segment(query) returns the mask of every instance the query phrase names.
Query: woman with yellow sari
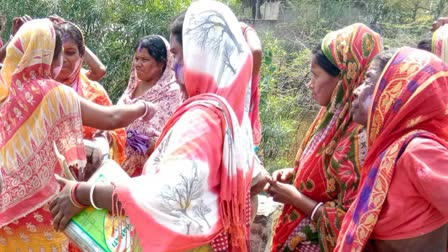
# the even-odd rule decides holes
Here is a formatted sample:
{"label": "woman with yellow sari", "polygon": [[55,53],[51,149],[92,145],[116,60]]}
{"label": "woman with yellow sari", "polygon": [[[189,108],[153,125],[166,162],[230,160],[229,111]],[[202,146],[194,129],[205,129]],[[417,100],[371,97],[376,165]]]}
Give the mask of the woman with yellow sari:
{"label": "woman with yellow sari", "polygon": [[267,191],[277,201],[284,203],[283,211],[275,224],[271,251],[331,251],[335,247],[340,225],[357,191],[360,169],[367,149],[364,129],[353,122],[349,113],[352,103],[352,94],[355,88],[363,81],[365,72],[374,56],[382,49],[381,36],[362,24],[355,24],[326,35],[320,47],[315,50],[312,57],[311,68],[312,77],[309,85],[313,93],[313,97],[322,107],[305,137],[297,154],[294,169],[284,169],[274,173],[273,178]]}
{"label": "woman with yellow sari", "polygon": [[[0,196],[0,251],[68,251],[68,241],[66,237],[52,228],[52,219],[49,209],[48,203],[59,191],[60,187],[54,178],[54,174],[62,175],[63,171],[54,152],[54,144],[64,157],[68,164],[82,175],[86,162],[86,158],[82,138],[82,124],[104,129],[111,129],[125,126],[142,115],[151,116],[155,110],[144,103],[124,106],[104,107],[89,102],[79,97],[72,89],[53,80],[58,74],[62,65],[62,31],[47,19],[27,21],[12,39],[7,48],[6,56],[0,77],[0,150],[1,191]],[[98,120],[99,115],[104,120]]]}

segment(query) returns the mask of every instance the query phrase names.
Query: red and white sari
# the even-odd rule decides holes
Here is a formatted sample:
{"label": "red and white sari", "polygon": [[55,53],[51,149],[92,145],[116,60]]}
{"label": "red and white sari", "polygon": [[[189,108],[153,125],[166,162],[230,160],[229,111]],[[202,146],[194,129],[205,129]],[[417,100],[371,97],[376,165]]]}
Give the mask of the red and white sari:
{"label": "red and white sari", "polygon": [[136,228],[140,244],[144,251],[184,251],[211,244],[214,250],[247,251],[249,246],[247,222],[250,210],[247,203],[255,164],[255,155],[253,151],[252,133],[248,113],[249,109],[248,88],[251,82],[252,56],[240,30],[239,24],[235,16],[228,7],[221,3],[212,1],[198,1],[191,5],[186,14],[183,30],[183,44],[185,72],[185,86],[190,98],[177,110],[164,127],[154,152],[146,163],[142,176],[132,178],[131,183],[116,187],[116,192],[124,210]]}

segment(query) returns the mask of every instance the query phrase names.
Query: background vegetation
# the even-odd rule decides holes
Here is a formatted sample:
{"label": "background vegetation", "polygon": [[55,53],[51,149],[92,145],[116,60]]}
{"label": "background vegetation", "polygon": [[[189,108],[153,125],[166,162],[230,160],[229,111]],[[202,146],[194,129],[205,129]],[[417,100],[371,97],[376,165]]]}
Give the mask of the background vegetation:
{"label": "background vegetation", "polygon": [[[314,103],[305,85],[309,79],[308,71],[309,65],[310,49],[319,43],[326,33],[356,22],[363,22],[382,35],[386,47],[413,46],[420,40],[429,34],[432,21],[438,17],[446,15],[448,5],[447,0],[282,0],[279,18],[275,21],[253,20],[254,14],[262,19],[263,0],[232,0],[226,1],[241,20],[254,24],[262,40],[264,53],[260,84],[261,92],[261,105],[260,110],[263,127],[263,137],[260,153],[268,168],[275,169],[291,165],[299,144],[318,108]],[[56,14],[76,23],[83,29],[87,44],[99,57],[108,68],[107,77],[101,81],[113,100],[117,100],[127,84],[134,46],[139,37],[151,34],[160,34],[168,38],[168,26],[175,16],[189,5],[190,0],[0,0],[0,14],[7,16],[7,23],[0,35],[5,42],[9,36],[12,17],[27,14],[36,18]]]}

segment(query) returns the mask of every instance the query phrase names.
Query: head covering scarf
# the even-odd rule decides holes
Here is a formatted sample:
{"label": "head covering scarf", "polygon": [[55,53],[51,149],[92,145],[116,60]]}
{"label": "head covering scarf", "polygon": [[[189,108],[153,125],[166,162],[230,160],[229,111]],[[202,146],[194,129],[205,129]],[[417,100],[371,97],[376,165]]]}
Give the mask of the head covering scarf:
{"label": "head covering scarf", "polygon": [[[326,250],[330,250],[335,244],[338,231],[338,222],[341,221],[355,194],[359,179],[360,162],[362,162],[362,151],[366,148],[361,129],[351,118],[349,114],[353,99],[352,94],[354,90],[363,81],[365,73],[374,56],[382,49],[381,37],[363,24],[355,24],[326,35],[322,42],[322,51],[331,62],[340,69],[340,80],[336,87],[330,102],[327,107],[322,107],[306,135],[297,154],[295,164],[295,175],[293,183],[300,191],[310,198],[319,202],[326,202],[324,214],[319,221],[319,233],[322,247]],[[272,251],[294,250],[301,240],[294,238],[300,223],[309,219],[291,205],[285,205],[282,212],[275,226],[275,233],[273,239]]]}
{"label": "head covering scarf", "polygon": [[[82,60],[67,79],[62,82],[71,87],[82,97],[94,103],[105,106],[109,106],[113,105],[106,91],[100,83],[91,80],[86,76],[87,71],[82,68]],[[110,144],[110,158],[114,160],[119,164],[123,162],[125,158],[124,150],[126,141],[125,136],[125,130],[122,128],[111,131],[106,131],[111,141]],[[83,135],[84,139],[92,140],[98,131],[98,129],[86,126],[83,126]],[[72,26],[80,32],[82,36],[82,44],[84,47],[85,42],[82,30],[75,24],[67,21],[65,23]],[[72,39],[67,35],[63,35],[64,41],[67,39]]]}
{"label": "head covering scarf", "polygon": [[448,24],[445,24],[434,32],[432,36],[432,52],[442,59],[446,64],[448,61]]}
{"label": "head covering scarf", "polygon": [[1,73],[0,83],[1,91],[0,115],[2,119],[0,123],[0,165],[2,180],[2,186],[0,206],[0,227],[20,218],[48,203],[51,198],[59,191],[59,186],[53,175],[62,173],[62,169],[58,162],[53,150],[53,142],[65,157],[70,166],[85,167],[85,156],[81,130],[82,124],[79,104],[76,93],[72,90],[51,79],[51,67],[55,46],[55,33],[52,23],[46,18],[25,23],[11,41],[7,48],[6,58]]}
{"label": "head covering scarf", "polygon": [[385,201],[397,161],[409,142],[416,137],[423,137],[433,139],[448,147],[445,141],[448,139],[448,89],[448,66],[435,56],[425,51],[404,47],[398,51],[386,67],[375,87],[373,103],[369,112],[367,129],[369,149],[363,168],[362,179],[362,184],[357,197],[350,208],[342,225],[337,247],[335,251],[363,251],[375,226]]}
{"label": "head covering scarf", "polygon": [[131,176],[136,176],[141,174],[145,163],[151,153],[148,150],[151,144],[154,144],[158,138],[166,122],[182,102],[182,93],[179,86],[176,82],[174,72],[172,69],[174,58],[170,50],[169,42],[161,36],[157,36],[162,39],[166,47],[167,53],[167,60],[165,69],[157,83],[142,95],[138,97],[134,97],[134,93],[140,82],[133,64],[131,68],[131,72],[127,88],[120,99],[118,103],[128,104],[132,104],[140,100],[151,102],[157,104],[157,112],[151,120],[137,119],[126,128],[127,136],[126,149],[126,159],[122,166],[125,171]]}
{"label": "head covering scarf", "polygon": [[[228,7],[221,3],[213,1],[194,1],[186,13],[183,29],[183,50],[185,70],[185,86],[190,98],[178,109],[166,124],[159,139],[154,152],[146,163],[143,176],[135,178],[130,185],[117,187],[116,191],[126,213],[135,227],[143,249],[149,251],[185,251],[210,243],[223,232],[228,233],[229,251],[247,251],[249,246],[247,224],[249,210],[246,205],[248,201],[254,158],[252,135],[249,118],[245,109],[247,90],[251,82],[252,56],[242,34],[236,17]],[[147,192],[162,190],[166,193],[162,197]],[[163,202],[170,202],[170,208],[162,208]],[[186,191],[181,188],[186,184],[190,185]],[[144,193],[137,193],[144,189]]]}

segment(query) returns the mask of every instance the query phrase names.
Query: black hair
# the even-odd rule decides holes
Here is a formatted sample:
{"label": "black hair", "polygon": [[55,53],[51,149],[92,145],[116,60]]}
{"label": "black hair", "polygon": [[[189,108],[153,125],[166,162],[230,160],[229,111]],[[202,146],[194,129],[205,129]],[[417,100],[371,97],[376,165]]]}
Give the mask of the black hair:
{"label": "black hair", "polygon": [[432,52],[432,37],[426,37],[417,44],[417,48],[423,50],[430,52]]}
{"label": "black hair", "polygon": [[340,69],[333,64],[323,53],[320,45],[319,45],[314,48],[313,47],[312,54],[315,56],[316,62],[323,70],[329,74],[334,77],[338,76],[340,72]]}
{"label": "black hair", "polygon": [[376,62],[378,65],[379,70],[382,72],[387,64],[392,58],[397,51],[399,49],[393,48],[382,51],[382,52],[379,53],[374,57],[372,62]]}
{"label": "black hair", "polygon": [[173,36],[174,36],[181,46],[183,45],[182,34],[183,28],[183,24],[185,17],[185,15],[186,11],[183,11],[182,13],[177,16],[173,22],[170,27],[170,31]]}
{"label": "black hair", "polygon": [[59,25],[53,23],[53,27],[55,32],[55,47],[54,51],[53,60],[57,59],[60,55],[62,51],[62,30]]}
{"label": "black hair", "polygon": [[68,39],[72,40],[76,45],[78,49],[80,55],[83,56],[85,53],[85,44],[83,35],[81,30],[75,25],[69,22],[65,22],[65,23],[60,24],[61,29],[63,33],[63,37],[64,41]]}
{"label": "black hair", "polygon": [[164,71],[167,63],[167,49],[164,41],[158,36],[154,35],[149,35],[151,36],[146,36],[140,39],[138,43],[135,48],[135,52],[141,48],[146,48],[150,56],[155,59],[158,63],[164,63],[163,71]]}

